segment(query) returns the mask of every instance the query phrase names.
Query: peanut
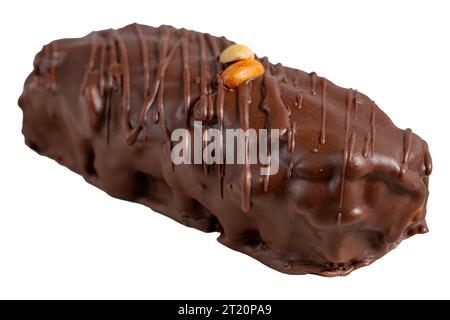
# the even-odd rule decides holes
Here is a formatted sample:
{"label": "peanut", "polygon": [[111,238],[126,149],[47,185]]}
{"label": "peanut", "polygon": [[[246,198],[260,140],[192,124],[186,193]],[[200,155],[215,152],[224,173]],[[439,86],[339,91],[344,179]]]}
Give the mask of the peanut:
{"label": "peanut", "polygon": [[264,68],[262,64],[258,61],[253,59],[246,59],[234,63],[227,67],[222,74],[223,83],[230,88],[235,88],[248,80],[261,76],[264,72]]}
{"label": "peanut", "polygon": [[226,48],[221,54],[219,58],[220,63],[224,64],[240,60],[253,59],[254,59],[254,54],[250,48],[244,45],[238,44],[233,44]]}

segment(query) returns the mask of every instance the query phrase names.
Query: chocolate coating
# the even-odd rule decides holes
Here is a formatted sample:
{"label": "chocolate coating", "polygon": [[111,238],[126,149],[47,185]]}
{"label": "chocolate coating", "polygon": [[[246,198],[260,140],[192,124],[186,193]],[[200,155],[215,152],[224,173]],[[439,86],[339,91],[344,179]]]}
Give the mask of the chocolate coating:
{"label": "chocolate coating", "polygon": [[[266,58],[258,59],[265,67],[265,74],[231,91],[222,85],[220,75],[224,68],[217,59],[223,49],[233,42],[206,34],[163,26],[155,28],[134,24],[121,29],[95,32],[83,38],[53,41],[37,54],[33,71],[27,79],[19,103],[24,112],[23,133],[28,146],[79,173],[89,182],[115,197],[143,204],[179,222],[206,232],[220,232],[219,241],[229,247],[247,254],[278,271],[293,274],[312,273],[327,276],[344,275],[381,257],[411,235],[428,232],[425,221],[428,181],[432,166],[427,144],[409,129],[401,130],[366,96],[351,89],[344,89],[317,75],[269,63]],[[285,133],[280,142],[280,170],[275,176],[260,176],[260,165],[172,165],[170,134],[176,128],[192,128],[193,120],[201,120],[210,128],[279,128]]]}

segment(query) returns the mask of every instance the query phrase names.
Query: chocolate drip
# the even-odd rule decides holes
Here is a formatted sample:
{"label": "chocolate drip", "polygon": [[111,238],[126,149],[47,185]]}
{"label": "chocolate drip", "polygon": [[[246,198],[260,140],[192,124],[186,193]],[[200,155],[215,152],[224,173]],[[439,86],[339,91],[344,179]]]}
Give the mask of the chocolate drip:
{"label": "chocolate drip", "polygon": [[221,52],[221,50],[218,43],[217,38],[208,35],[207,39],[209,44],[210,44],[213,54],[213,55],[216,60],[216,65],[218,68],[217,73],[221,72],[220,71],[219,69],[222,69],[222,64],[220,64],[218,58]]}
{"label": "chocolate drip", "polygon": [[340,208],[344,207],[343,206],[343,202],[345,190],[345,186],[346,172],[349,156],[349,142],[350,120],[351,106],[353,99],[353,90],[349,89],[347,91],[346,105],[345,130],[344,145],[343,158],[341,174],[341,181],[339,203]]}
{"label": "chocolate drip", "polygon": [[[208,66],[206,63],[206,45],[204,39],[203,34],[198,34],[197,37],[199,39],[200,73],[200,79],[199,83],[200,89],[200,119],[203,121],[207,121],[209,118],[209,106],[208,101],[209,103],[208,94],[209,94],[208,87]],[[208,165],[204,162],[202,157],[202,163],[204,174],[208,176]],[[205,142],[202,138],[202,151],[205,147]],[[206,129],[202,127],[202,135],[205,133]]]}
{"label": "chocolate drip", "polygon": [[353,157],[355,144],[356,142],[356,133],[354,132],[352,132],[350,140],[349,153],[348,157],[348,161],[351,161]]}
{"label": "chocolate drip", "polygon": [[354,115],[354,119],[357,120],[358,118],[358,114],[360,103],[359,93],[356,89],[355,91],[354,94],[354,106],[355,110]]}
{"label": "chocolate drip", "polygon": [[108,87],[112,90],[116,90],[115,78],[118,77],[118,67],[119,63],[117,60],[117,53],[115,41],[114,42],[113,38],[108,35],[107,38],[109,49],[110,56],[109,57],[108,78]]}
{"label": "chocolate drip", "polygon": [[159,89],[157,95],[157,104],[160,121],[162,131],[168,142],[170,142],[170,132],[167,123],[164,106],[164,101],[165,79],[166,71],[170,62],[176,51],[180,46],[183,40],[179,40],[172,48],[170,52],[168,47],[171,32],[167,29],[165,27],[162,31],[164,32],[164,41],[160,41],[159,53],[159,57],[166,57],[162,59],[160,58],[161,69],[160,82]]}
{"label": "chocolate drip", "polygon": [[425,142],[423,142],[424,146],[424,157],[425,175],[427,176],[431,175],[432,171],[432,160],[427,143]]}
{"label": "chocolate drip", "polygon": [[105,63],[107,46],[105,42],[102,42],[101,47],[100,59],[99,74],[99,89],[101,98],[104,98],[105,96],[105,79],[104,81],[105,73]]}
{"label": "chocolate drip", "polygon": [[143,93],[144,101],[146,101],[148,97],[149,93],[150,74],[149,59],[148,48],[147,43],[142,32],[140,25],[136,24],[134,26],[137,34],[138,36],[139,42],[141,49],[142,60],[143,76]]}
{"label": "chocolate drip", "polygon": [[[241,207],[242,211],[247,212],[250,210],[251,204],[251,185],[252,175],[250,167],[249,150],[249,137],[246,133],[244,136],[244,143],[242,147],[243,149],[242,151],[244,155],[244,164],[241,170],[241,190],[242,194]],[[240,122],[241,128],[245,131],[243,132],[248,132],[250,121],[249,104],[250,106],[250,88],[251,84],[247,83],[238,88],[238,101]]]}
{"label": "chocolate drip", "polygon": [[317,95],[316,89],[317,83],[317,76],[316,72],[312,72],[310,73],[311,85],[311,93],[314,97],[315,96]]}
{"label": "chocolate drip", "polygon": [[337,220],[336,218],[337,222],[337,226],[341,226],[342,218],[342,213],[339,212],[337,215]]}
{"label": "chocolate drip", "polygon": [[[47,45],[46,44],[43,48],[43,54],[45,58],[47,58],[50,62],[50,68],[52,68],[52,58],[53,56],[51,46],[53,45],[51,44]],[[51,91],[52,89],[53,84],[52,83],[52,78],[51,74],[54,73],[50,70],[46,70],[45,77],[44,75],[45,84],[46,88]]]}
{"label": "chocolate drip", "polygon": [[86,87],[88,82],[89,77],[94,67],[97,50],[97,42],[98,42],[96,33],[93,33],[91,39],[92,44],[91,45],[91,49],[87,66],[87,68],[83,76],[80,88],[80,94],[82,94]]}
{"label": "chocolate drip", "polygon": [[152,114],[152,123],[154,124],[158,124],[159,122],[159,113],[158,111],[154,111]]}
{"label": "chocolate drip", "polygon": [[375,150],[376,134],[376,107],[374,103],[372,104],[371,117],[370,123],[371,127],[371,132],[370,137],[371,145],[371,149],[370,153],[372,158]]}
{"label": "chocolate drip", "polygon": [[[293,156],[295,149],[296,144],[295,141],[297,130],[296,122],[291,118],[290,119],[290,127],[288,131],[288,171],[287,175],[288,179],[291,179],[293,175],[293,170],[294,166],[293,161]],[[291,115],[291,111],[289,109],[289,115]]]}
{"label": "chocolate drip", "polygon": [[102,108],[101,101],[101,97],[99,93],[95,89],[97,84],[93,83],[96,79],[92,79],[92,74],[95,64],[97,54],[98,42],[98,38],[96,33],[93,33],[91,37],[91,48],[87,65],[87,68],[83,76],[80,87],[80,95],[83,95],[86,100],[88,107],[88,115],[91,126],[93,130],[97,129],[99,125],[99,118],[98,114]]}
{"label": "chocolate drip", "polygon": [[[266,75],[268,68],[269,64],[267,59],[263,57],[262,62],[266,71],[263,77],[264,77],[261,83],[261,98],[262,96],[261,102],[260,109],[264,111],[265,115],[265,126],[266,132],[270,132],[270,109],[267,103],[268,103],[266,95],[267,90],[265,84],[267,80],[268,75]],[[271,166],[271,135],[268,134],[267,144],[266,149],[267,147],[268,159],[268,164],[266,165],[266,169],[270,170]],[[268,192],[270,179],[270,175],[266,174],[263,178],[263,188],[264,192]]]}
{"label": "chocolate drip", "polygon": [[[224,97],[225,93],[224,88],[222,81],[221,75],[217,75],[218,86],[217,93],[217,101],[216,101],[218,128],[222,134],[222,138],[223,140],[224,125],[223,121],[224,115]],[[218,166],[218,172],[220,188],[220,195],[222,199],[223,197],[223,186],[225,174],[225,168],[224,164],[219,163]],[[221,147],[223,147],[223,141],[222,139]]]}
{"label": "chocolate drip", "polygon": [[56,68],[58,56],[58,54],[56,42],[52,42],[50,46],[51,57],[50,70],[49,87],[54,94],[56,91],[57,80],[56,75]]}
{"label": "chocolate drip", "polygon": [[289,106],[283,103],[286,109],[288,117],[289,125],[287,132],[287,144],[288,142],[287,151],[287,157],[288,161],[287,176],[288,179],[291,179],[293,175],[293,170],[294,166],[292,158],[293,158],[293,154],[295,147],[296,125],[296,123],[292,116],[292,114],[291,110]]}
{"label": "chocolate drip", "polygon": [[[136,31],[141,49],[142,62],[143,70],[143,100],[145,104],[149,96],[150,76],[150,72],[148,48],[147,43],[142,32],[140,25],[135,24],[135,31]],[[144,139],[148,139],[147,121],[144,121],[142,124],[144,132]],[[157,119],[152,118],[152,123],[157,123],[159,120],[159,114]],[[145,108],[145,105],[142,107]]]}
{"label": "chocolate drip", "polygon": [[121,77],[121,87],[123,93],[122,97],[122,110],[124,121],[125,128],[128,130],[130,127],[130,121],[129,123],[130,115],[130,87],[131,85],[130,80],[129,65],[127,47],[126,47],[122,38],[119,32],[113,29],[112,34],[114,40],[118,43],[120,63],[119,65]]}
{"label": "chocolate drip", "polygon": [[303,105],[303,92],[300,92],[296,97],[296,102],[295,100],[294,106],[298,108],[298,109],[302,109]]}
{"label": "chocolate drip", "polygon": [[200,104],[201,116],[202,116],[201,120],[205,121],[210,119],[210,115],[208,102],[208,98],[209,92],[208,85],[210,77],[209,72],[209,68],[206,59],[207,52],[206,51],[206,45],[203,33],[198,35],[199,40],[200,52],[200,93],[201,91],[200,98]]}
{"label": "chocolate drip", "polygon": [[366,133],[365,138],[364,146],[363,149],[362,154],[364,158],[367,158],[369,155],[370,151],[370,147],[371,137],[369,133]]}
{"label": "chocolate drip", "polygon": [[189,129],[190,123],[190,118],[189,120],[190,110],[191,95],[190,86],[190,81],[191,75],[190,77],[189,54],[189,38],[187,34],[186,34],[182,43],[182,49],[183,71],[183,97],[184,103],[185,123],[185,127]]}
{"label": "chocolate drip", "polygon": [[216,37],[213,37],[209,35],[207,36],[207,40],[211,48],[212,52],[212,53],[215,59],[215,67],[216,75],[219,75],[223,70],[224,65],[219,62],[219,57],[223,49],[218,47],[220,46],[219,45]]}
{"label": "chocolate drip", "polygon": [[411,150],[412,142],[412,130],[408,128],[404,132],[404,140],[403,153],[403,157],[400,169],[399,175],[401,179],[403,179],[405,175],[408,161]]}
{"label": "chocolate drip", "polygon": [[323,90],[322,95],[322,102],[321,106],[322,118],[321,124],[320,139],[320,144],[322,144],[322,145],[326,143],[326,120],[327,112],[326,97],[327,81],[324,77],[322,80],[322,86]]}
{"label": "chocolate drip", "polygon": [[109,64],[107,72],[108,81],[107,82],[107,88],[105,92],[106,96],[106,141],[109,146],[110,138],[111,120],[112,114],[112,103],[113,105],[112,96],[112,92],[117,90],[116,83],[118,76],[119,78],[118,71],[118,65],[116,47],[115,41],[108,34],[106,40],[107,41],[109,50]]}

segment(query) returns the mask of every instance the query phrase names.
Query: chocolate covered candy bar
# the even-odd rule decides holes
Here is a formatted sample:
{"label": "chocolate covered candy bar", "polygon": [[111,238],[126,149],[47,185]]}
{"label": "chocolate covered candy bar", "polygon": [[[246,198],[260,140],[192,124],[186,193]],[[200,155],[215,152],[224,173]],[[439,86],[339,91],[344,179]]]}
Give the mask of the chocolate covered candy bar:
{"label": "chocolate covered candy bar", "polygon": [[[254,57],[247,47],[229,47],[234,44],[227,39],[168,26],[155,28],[134,24],[121,29],[94,32],[83,38],[58,40],[46,45],[36,57],[33,71],[27,79],[19,103],[23,111],[23,134],[29,147],[82,175],[87,181],[115,197],[143,204],[185,225],[207,232],[220,232],[219,241],[229,247],[244,253],[279,271],[291,274],[312,273],[327,276],[345,275],[358,268],[372,263],[412,235],[427,232],[425,219],[429,177],[432,166],[427,144],[409,129],[399,130],[373,101],[363,94],[351,89],[345,89],[316,74],[271,64],[267,58]],[[203,136],[209,129],[266,132],[276,129],[280,135],[256,140],[259,151],[266,144],[268,161],[252,163],[245,148],[243,162],[223,161],[230,152],[239,153],[239,145],[219,153],[218,149],[210,155],[221,161],[211,163],[202,156],[199,162],[174,163],[174,150],[181,147],[172,134],[179,128],[192,135],[200,131],[200,150],[208,145]],[[185,158],[195,158],[194,147],[183,149]],[[250,136],[244,136],[244,147],[251,144]],[[229,146],[232,142],[226,139],[223,146]],[[185,145],[193,146],[194,139]]]}

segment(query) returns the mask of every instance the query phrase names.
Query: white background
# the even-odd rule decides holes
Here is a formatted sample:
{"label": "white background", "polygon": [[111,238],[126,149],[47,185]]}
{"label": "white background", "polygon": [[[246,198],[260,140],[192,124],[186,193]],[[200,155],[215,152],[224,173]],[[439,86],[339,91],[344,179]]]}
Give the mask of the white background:
{"label": "white background", "polygon": [[[130,1],[3,1],[0,10],[1,45],[0,50],[0,142],[0,298],[232,298],[303,299],[324,298],[450,298],[449,199],[449,157],[450,25],[448,1],[263,1]],[[279,273],[242,254],[233,251],[216,242],[217,234],[206,234],[183,226],[142,206],[114,199],[84,182],[83,178],[26,148],[21,133],[22,115],[17,103],[25,78],[31,71],[34,56],[44,44],[58,38],[83,36],[93,30],[121,27],[133,22],[157,26],[164,23],[224,36],[249,46],[259,55],[267,55],[272,61],[309,71],[315,71],[342,86],[355,88],[369,95],[402,128],[410,127],[429,143],[434,162],[427,221],[431,233],[414,237],[374,264],[343,278],[324,278],[316,276],[290,276]]]}

